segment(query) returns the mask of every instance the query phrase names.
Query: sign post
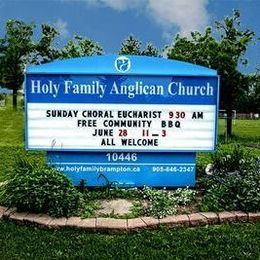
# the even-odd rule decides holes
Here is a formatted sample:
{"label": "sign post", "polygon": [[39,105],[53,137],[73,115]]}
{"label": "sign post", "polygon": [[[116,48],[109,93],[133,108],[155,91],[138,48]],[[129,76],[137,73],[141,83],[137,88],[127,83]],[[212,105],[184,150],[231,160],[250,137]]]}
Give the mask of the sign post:
{"label": "sign post", "polygon": [[28,68],[26,76],[26,149],[41,150],[46,150],[48,162],[70,177],[77,186],[82,178],[90,186],[98,186],[105,185],[108,181],[120,186],[141,186],[146,185],[159,187],[166,186],[195,186],[195,153],[199,151],[214,151],[216,144],[216,137],[218,102],[218,77],[216,71],[203,67],[179,61],[172,61],[161,58],[153,58],[134,56],[123,56],[109,55],[65,60]]}

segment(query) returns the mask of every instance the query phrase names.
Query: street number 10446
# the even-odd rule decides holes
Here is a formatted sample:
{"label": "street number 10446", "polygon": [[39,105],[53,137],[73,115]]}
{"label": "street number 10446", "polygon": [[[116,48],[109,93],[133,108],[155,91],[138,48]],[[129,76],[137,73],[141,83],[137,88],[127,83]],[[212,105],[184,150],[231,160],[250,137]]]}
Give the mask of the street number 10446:
{"label": "street number 10446", "polygon": [[107,153],[106,155],[109,162],[113,162],[122,161],[122,162],[126,161],[131,162],[131,161],[133,162],[137,161],[138,157],[137,158],[137,153]]}

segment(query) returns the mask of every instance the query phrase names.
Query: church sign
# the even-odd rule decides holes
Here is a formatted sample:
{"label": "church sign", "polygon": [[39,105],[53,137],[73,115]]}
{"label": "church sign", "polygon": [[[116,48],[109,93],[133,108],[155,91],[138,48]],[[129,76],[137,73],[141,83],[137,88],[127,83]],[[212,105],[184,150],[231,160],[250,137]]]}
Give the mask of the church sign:
{"label": "church sign", "polygon": [[58,61],[38,66],[28,67],[26,75],[26,148],[32,150],[46,150],[48,162],[63,172],[77,184],[84,179],[90,187],[104,185],[107,180],[112,181],[120,186],[190,186],[195,184],[195,153],[199,151],[214,151],[216,144],[216,134],[218,103],[218,77],[216,71],[184,62],[167,60],[162,58],[154,58],[135,56],[124,56],[108,55],[73,59]]}

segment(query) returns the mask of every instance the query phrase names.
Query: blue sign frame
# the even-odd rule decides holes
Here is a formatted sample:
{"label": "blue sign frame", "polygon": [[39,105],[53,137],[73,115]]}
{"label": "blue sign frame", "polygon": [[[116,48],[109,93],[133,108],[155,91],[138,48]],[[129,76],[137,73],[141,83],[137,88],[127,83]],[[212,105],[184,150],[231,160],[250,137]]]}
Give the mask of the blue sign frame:
{"label": "blue sign frame", "polygon": [[[105,160],[107,153],[134,154],[135,150],[99,149],[66,149],[62,148],[53,150],[49,148],[30,148],[28,142],[28,103],[32,102],[43,103],[80,103],[84,104],[91,103],[116,104],[157,104],[161,106],[169,104],[188,104],[192,105],[207,104],[216,106],[215,117],[214,148],[207,150],[198,150],[202,152],[211,152],[216,150],[219,101],[219,77],[216,70],[180,61],[138,56],[130,56],[105,55],[57,61],[37,66],[28,67],[26,71],[25,104],[26,113],[25,128],[25,142],[27,150],[46,150],[48,163],[63,171],[77,186],[82,179],[87,181],[87,186],[101,186],[106,185],[106,180],[101,178],[95,169],[87,173],[81,168],[85,165],[92,166],[105,166],[111,169],[115,166],[125,167],[138,165],[140,173],[133,176],[131,173],[117,172],[118,174],[106,173],[105,177],[110,181],[117,182],[117,186],[127,187],[147,185],[157,187],[171,187],[194,186],[195,182],[196,150],[192,151],[183,149],[179,150],[139,150],[135,152],[138,156],[138,162],[109,162]],[[88,95],[68,95],[62,94],[56,97],[51,93],[34,93],[27,91],[31,83],[38,84],[37,80],[41,80],[41,83],[46,84],[50,81],[54,84],[60,84],[64,90],[66,79],[75,83],[85,81],[94,82],[98,79],[111,89],[111,81],[123,81],[128,84],[135,81],[143,81],[141,83],[159,85],[162,81],[164,86],[169,86],[170,83],[178,81],[185,85],[205,84],[205,79],[214,88],[212,96],[205,97],[201,95],[195,99],[186,94],[185,98],[170,96],[165,89],[162,96],[152,96],[136,95],[133,99],[126,95],[105,95],[100,99],[99,92]],[[186,169],[193,167],[191,171],[181,172],[177,169]],[[71,166],[75,169],[82,169],[73,172]],[[163,170],[155,173],[153,169]]]}
{"label": "blue sign frame", "polygon": [[[219,94],[219,79],[215,71],[207,68],[179,61],[171,61],[161,58],[139,57],[133,56],[123,57],[131,60],[131,68],[126,74],[118,72],[111,64],[118,58],[114,55],[102,56],[86,58],[72,59],[64,61],[60,61],[33,67],[27,69],[25,97],[26,95],[26,149],[37,150],[50,150],[50,148],[40,147],[39,148],[29,147],[28,140],[28,114],[27,103],[78,103],[123,104],[158,104],[162,106],[169,104],[209,105],[216,104],[215,113],[215,124],[217,125],[218,117],[217,117]],[[154,86],[163,85],[163,95],[137,95],[131,98],[125,94],[115,95],[109,95],[111,91],[112,82],[117,82],[132,85],[136,82],[142,82],[142,85],[152,83]],[[198,85],[209,84],[213,89],[211,96],[188,96],[190,95],[181,96],[170,95],[166,87],[175,82],[179,82],[183,85]],[[85,94],[65,94],[65,86],[64,82],[71,82],[78,84],[85,82],[97,82],[104,85],[108,90],[101,99],[99,93]],[[40,82],[47,86],[50,81],[52,85],[58,85],[64,90],[55,98],[53,93],[33,93],[27,90],[32,83],[35,85]],[[192,152],[190,149],[158,149],[157,152]],[[213,149],[199,149],[200,152],[209,152],[216,150],[217,134],[217,127],[215,128]],[[56,151],[77,151],[79,149],[54,147]],[[86,148],[79,151],[100,151],[97,149]],[[140,152],[149,152],[149,149],[139,149]],[[102,151],[111,151],[111,149],[103,147]],[[171,75],[169,75],[169,69],[173,69]],[[123,151],[115,148],[114,151]],[[126,148],[126,151],[134,151]],[[149,62],[149,66],[145,65]],[[197,151],[195,148],[193,152]]]}

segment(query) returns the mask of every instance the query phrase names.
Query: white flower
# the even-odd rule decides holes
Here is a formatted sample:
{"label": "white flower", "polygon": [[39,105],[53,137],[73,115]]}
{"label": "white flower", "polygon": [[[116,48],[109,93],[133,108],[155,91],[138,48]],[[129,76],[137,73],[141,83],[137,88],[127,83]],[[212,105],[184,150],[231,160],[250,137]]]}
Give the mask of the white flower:
{"label": "white flower", "polygon": [[213,164],[208,164],[205,169],[205,173],[208,175],[212,175],[213,173]]}

